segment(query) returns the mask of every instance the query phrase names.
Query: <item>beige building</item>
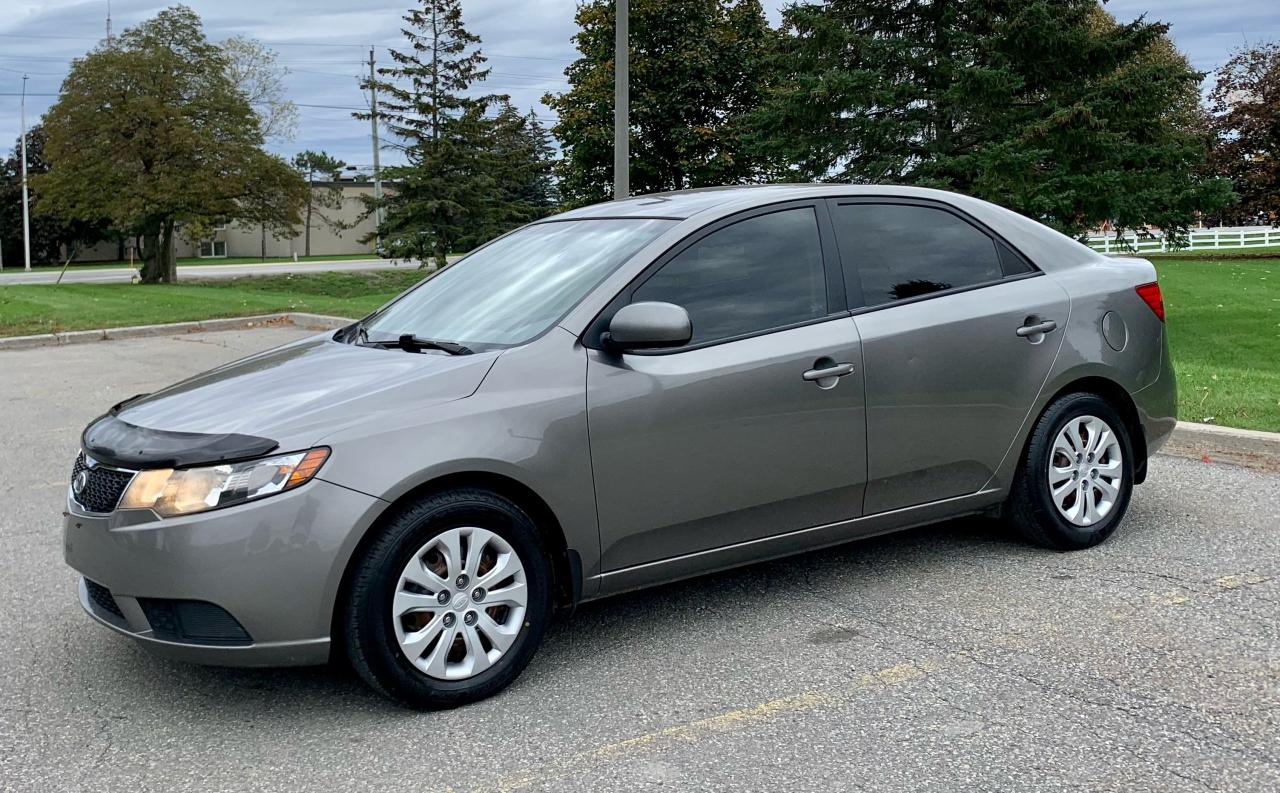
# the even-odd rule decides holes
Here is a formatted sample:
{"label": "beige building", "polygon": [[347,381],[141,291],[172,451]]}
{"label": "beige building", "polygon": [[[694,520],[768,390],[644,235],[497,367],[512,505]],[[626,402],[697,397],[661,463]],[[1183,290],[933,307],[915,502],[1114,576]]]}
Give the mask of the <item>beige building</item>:
{"label": "beige building", "polygon": [[[372,197],[373,187],[371,182],[342,181],[331,183],[315,183],[316,192],[338,187],[342,192],[341,207],[319,209],[329,218],[340,222],[345,228],[336,231],[317,216],[312,215],[310,247],[312,256],[327,256],[361,254],[376,255],[373,242],[363,243],[359,241],[373,232],[376,224],[371,216],[365,217],[364,196]],[[233,222],[216,229],[209,238],[200,240],[189,239],[179,230],[175,253],[178,258],[196,257],[213,259],[235,257],[259,257],[263,255],[263,229],[255,224]],[[265,256],[272,257],[304,256],[306,251],[304,229],[300,224],[289,237],[279,238],[268,228],[265,240]],[[114,243],[104,242],[81,252],[75,259],[79,262],[129,260],[129,251]]]}

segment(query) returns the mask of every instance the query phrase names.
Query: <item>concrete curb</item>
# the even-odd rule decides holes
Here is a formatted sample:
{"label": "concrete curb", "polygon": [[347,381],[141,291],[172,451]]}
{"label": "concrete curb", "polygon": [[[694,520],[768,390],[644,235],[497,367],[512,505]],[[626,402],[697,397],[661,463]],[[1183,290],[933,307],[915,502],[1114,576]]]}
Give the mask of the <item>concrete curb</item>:
{"label": "concrete curb", "polygon": [[244,317],[214,319],[198,321],[79,331],[0,338],[0,351],[15,350],[113,340],[162,336],[190,333],[249,329],[268,326],[290,325],[305,329],[316,330],[336,329],[352,323],[353,319],[300,312],[283,312],[273,314]]}
{"label": "concrete curb", "polygon": [[1170,438],[1160,450],[1160,454],[1193,459],[1216,463],[1227,463],[1270,473],[1280,473],[1280,433],[1265,432],[1186,422],[1178,422]]}

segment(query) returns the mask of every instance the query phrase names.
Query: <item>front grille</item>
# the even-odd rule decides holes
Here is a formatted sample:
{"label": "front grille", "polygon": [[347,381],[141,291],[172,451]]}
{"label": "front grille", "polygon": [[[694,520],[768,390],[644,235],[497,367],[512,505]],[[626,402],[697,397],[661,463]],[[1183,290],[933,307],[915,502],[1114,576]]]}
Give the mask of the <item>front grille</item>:
{"label": "front grille", "polygon": [[123,619],[123,614],[111,593],[106,587],[86,578],[85,583],[87,592],[91,601],[101,609]]}
{"label": "front grille", "polygon": [[[90,512],[101,513],[108,513],[114,510],[129,483],[134,476],[134,472],[102,467],[103,466],[89,467],[82,452],[76,457],[72,474],[72,495],[76,502]],[[81,473],[86,474],[83,485],[77,492],[76,483]]]}

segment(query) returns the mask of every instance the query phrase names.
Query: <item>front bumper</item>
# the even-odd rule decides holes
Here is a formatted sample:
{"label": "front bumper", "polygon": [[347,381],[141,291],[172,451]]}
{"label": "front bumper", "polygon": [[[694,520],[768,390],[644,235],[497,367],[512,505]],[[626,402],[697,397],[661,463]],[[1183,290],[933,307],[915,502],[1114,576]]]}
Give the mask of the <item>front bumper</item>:
{"label": "front bumper", "polygon": [[[109,591],[117,609],[105,608],[101,597],[92,597],[87,582],[79,581],[80,603],[96,621],[132,638],[158,654],[183,661],[234,666],[273,666],[324,663],[328,658],[331,621],[343,570],[359,537],[386,504],[379,499],[317,479],[295,490],[234,507],[173,519],[158,520],[149,512],[117,512],[107,516],[86,514],[69,500],[64,529],[64,553],[67,563],[86,578]],[[152,625],[156,612],[143,609],[156,601],[197,601],[214,605],[230,614],[249,637],[236,644],[178,641],[160,625]]]}

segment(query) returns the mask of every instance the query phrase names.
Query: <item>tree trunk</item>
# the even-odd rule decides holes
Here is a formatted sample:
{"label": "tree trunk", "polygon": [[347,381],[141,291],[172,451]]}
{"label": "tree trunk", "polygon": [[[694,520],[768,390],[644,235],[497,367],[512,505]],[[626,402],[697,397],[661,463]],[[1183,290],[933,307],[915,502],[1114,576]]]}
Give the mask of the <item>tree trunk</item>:
{"label": "tree trunk", "polygon": [[174,251],[174,223],[171,219],[162,222],[153,230],[149,231],[142,236],[143,246],[141,253],[143,260],[141,271],[141,283],[174,283],[177,279]]}
{"label": "tree trunk", "polygon": [[143,264],[141,270],[141,283],[160,283],[164,281],[167,273],[164,263],[159,254],[161,248],[160,233],[146,233],[142,237],[142,245],[140,253],[143,259]]}
{"label": "tree trunk", "polygon": [[163,224],[159,255],[164,263],[165,283],[177,283],[177,277],[174,233],[176,224],[171,219]]}
{"label": "tree trunk", "polygon": [[267,258],[267,228],[264,222],[261,226],[261,259],[265,262]]}

